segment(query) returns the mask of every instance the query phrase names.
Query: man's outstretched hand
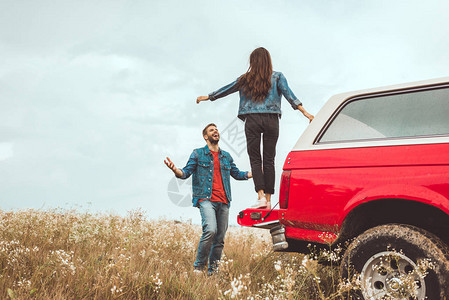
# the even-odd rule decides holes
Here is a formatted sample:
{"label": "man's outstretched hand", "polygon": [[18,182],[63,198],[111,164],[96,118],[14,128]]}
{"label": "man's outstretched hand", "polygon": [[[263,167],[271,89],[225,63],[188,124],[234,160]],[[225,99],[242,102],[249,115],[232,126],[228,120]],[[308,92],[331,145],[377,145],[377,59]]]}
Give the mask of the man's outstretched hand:
{"label": "man's outstretched hand", "polygon": [[164,162],[167,166],[169,168],[174,172],[175,172],[176,168],[174,164],[169,158],[170,157],[166,157],[167,160],[164,160]]}
{"label": "man's outstretched hand", "polygon": [[164,162],[168,168],[172,170],[175,174],[177,177],[181,177],[183,175],[182,171],[175,167],[174,163],[168,158],[170,157],[166,157],[166,161],[165,159]]}

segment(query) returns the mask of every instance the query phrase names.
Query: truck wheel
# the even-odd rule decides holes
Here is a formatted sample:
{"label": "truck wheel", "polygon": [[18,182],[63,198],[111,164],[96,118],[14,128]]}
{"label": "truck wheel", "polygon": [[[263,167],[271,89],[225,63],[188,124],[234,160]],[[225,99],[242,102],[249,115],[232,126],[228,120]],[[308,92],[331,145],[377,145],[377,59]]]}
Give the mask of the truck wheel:
{"label": "truck wheel", "polygon": [[445,299],[449,294],[449,248],[436,236],[424,230],[410,225],[394,224],[376,226],[366,231],[353,240],[346,251],[341,264],[341,271],[343,278],[351,280],[360,275],[360,289],[357,295],[367,299]]}

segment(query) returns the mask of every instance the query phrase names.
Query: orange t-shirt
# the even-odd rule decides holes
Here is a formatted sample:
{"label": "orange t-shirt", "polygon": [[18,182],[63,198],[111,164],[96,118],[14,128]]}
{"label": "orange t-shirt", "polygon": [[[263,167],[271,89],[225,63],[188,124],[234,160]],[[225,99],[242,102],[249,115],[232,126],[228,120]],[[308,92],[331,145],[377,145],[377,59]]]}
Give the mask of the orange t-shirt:
{"label": "orange t-shirt", "polygon": [[221,169],[219,159],[219,152],[210,151],[213,155],[213,168],[212,191],[211,198],[209,199],[202,199],[198,201],[200,202],[206,200],[214,201],[217,202],[221,202],[227,204],[227,199],[225,191],[223,185],[221,174]]}

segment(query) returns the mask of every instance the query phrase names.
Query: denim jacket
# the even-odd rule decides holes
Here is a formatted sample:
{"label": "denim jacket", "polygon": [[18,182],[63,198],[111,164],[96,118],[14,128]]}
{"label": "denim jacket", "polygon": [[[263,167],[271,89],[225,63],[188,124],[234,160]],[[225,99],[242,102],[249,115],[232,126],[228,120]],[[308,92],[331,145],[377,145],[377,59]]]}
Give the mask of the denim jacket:
{"label": "denim jacket", "polygon": [[238,115],[240,119],[244,120],[246,114],[265,113],[281,114],[281,97],[284,96],[294,109],[297,109],[297,106],[303,104],[297,98],[288,86],[285,76],[280,72],[273,72],[271,78],[271,88],[265,100],[265,101],[258,102],[252,100],[244,95],[242,89],[240,89],[237,79],[233,82],[209,94],[209,100],[214,101],[217,99],[228,95],[237,91],[239,91],[240,99]]}
{"label": "denim jacket", "polygon": [[[198,201],[202,199],[210,199],[212,194],[213,166],[213,156],[207,145],[205,147],[196,149],[194,149],[185,167],[181,169],[183,175],[179,178],[186,179],[193,174],[192,185],[193,196],[192,198],[193,206],[198,207]],[[219,158],[223,185],[229,205],[231,201],[231,197],[230,176],[237,180],[248,180],[248,172],[243,172],[238,169],[233,161],[233,159],[229,153],[220,149],[219,152]]]}

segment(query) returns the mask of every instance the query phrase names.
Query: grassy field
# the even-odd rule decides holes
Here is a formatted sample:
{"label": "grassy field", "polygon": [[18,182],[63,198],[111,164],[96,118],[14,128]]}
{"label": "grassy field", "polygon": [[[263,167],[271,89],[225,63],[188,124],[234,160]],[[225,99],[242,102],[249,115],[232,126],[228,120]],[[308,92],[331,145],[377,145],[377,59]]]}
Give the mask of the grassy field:
{"label": "grassy field", "polygon": [[226,239],[223,258],[218,273],[209,277],[204,274],[194,275],[192,265],[196,255],[196,249],[201,233],[200,226],[175,221],[163,220],[148,220],[142,211],[130,211],[126,217],[111,215],[96,215],[63,210],[46,211],[27,210],[14,212],[0,212],[0,299],[211,299],[340,299],[345,286],[339,283],[338,267],[320,265],[301,254],[271,252],[271,238],[267,230],[233,227],[229,228]]}

